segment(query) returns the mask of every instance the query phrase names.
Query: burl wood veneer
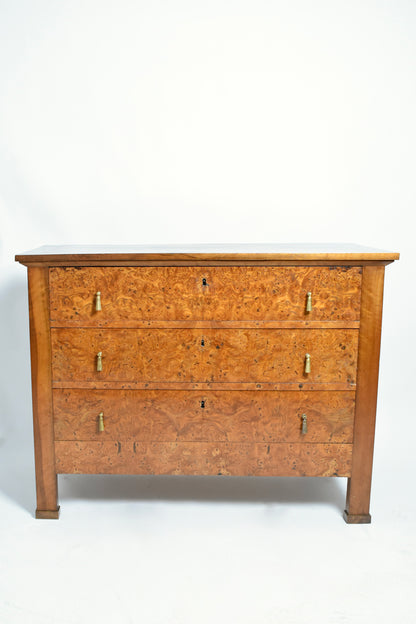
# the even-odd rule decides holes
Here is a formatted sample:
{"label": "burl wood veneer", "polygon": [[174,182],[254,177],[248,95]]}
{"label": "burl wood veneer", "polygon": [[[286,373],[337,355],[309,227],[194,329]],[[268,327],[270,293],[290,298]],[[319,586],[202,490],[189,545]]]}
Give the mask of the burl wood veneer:
{"label": "burl wood veneer", "polygon": [[207,246],[184,249],[164,247],[87,248],[45,247],[15,257],[28,268],[33,408],[38,518],[58,518],[57,473],[84,473],[287,476],[348,476],[347,501],[344,517],[348,523],[371,522],[369,512],[381,328],[384,267],[400,255],[356,246],[315,246],[292,248],[283,245]]}

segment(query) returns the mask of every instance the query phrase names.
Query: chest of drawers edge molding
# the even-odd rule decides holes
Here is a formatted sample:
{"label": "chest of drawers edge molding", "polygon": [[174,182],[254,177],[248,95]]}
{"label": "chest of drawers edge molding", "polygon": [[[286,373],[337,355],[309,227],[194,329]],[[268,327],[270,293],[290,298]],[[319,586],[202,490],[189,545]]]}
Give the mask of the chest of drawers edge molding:
{"label": "chest of drawers edge molding", "polygon": [[49,273],[51,267],[135,266],[150,267],[171,266],[198,267],[221,266],[330,267],[336,270],[347,267],[360,267],[362,273],[356,384],[351,466],[348,478],[346,503],[344,518],[348,524],[371,523],[370,509],[370,499],[377,397],[385,266],[400,257],[395,253],[355,249],[350,253],[343,251],[338,253],[298,251],[291,253],[278,251],[270,253],[214,253],[179,253],[175,252],[157,253],[112,251],[106,254],[96,254],[90,250],[73,252],[63,248],[41,249],[16,256],[16,260],[28,267],[28,276],[33,418],[37,503],[36,518],[59,518],[59,513],[54,430]]}

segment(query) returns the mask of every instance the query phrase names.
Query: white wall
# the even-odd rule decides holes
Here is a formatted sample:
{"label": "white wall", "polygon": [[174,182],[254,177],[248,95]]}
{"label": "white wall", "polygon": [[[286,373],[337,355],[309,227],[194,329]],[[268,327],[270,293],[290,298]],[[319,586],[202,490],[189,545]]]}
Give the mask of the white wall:
{"label": "white wall", "polygon": [[403,247],[403,220],[414,205],[415,135],[415,4],[411,2],[268,1],[236,2],[167,1],[141,2],[84,0],[80,2],[21,2],[0,2],[1,76],[0,86],[1,202],[7,218],[2,234],[5,263],[16,249],[44,242],[270,240],[352,240],[380,246]]}
{"label": "white wall", "polygon": [[101,243],[261,241],[351,241],[402,252],[402,260],[387,270],[381,397],[395,404],[412,388],[414,339],[413,312],[416,304],[411,252],[414,248],[416,109],[416,3],[403,1],[336,1],[167,1],[144,2],[83,0],[78,2],[30,1],[0,2],[0,201],[2,376],[2,422],[12,422],[28,404],[29,394],[16,389],[16,381],[29,381],[24,268],[13,263],[14,254],[44,243]]}

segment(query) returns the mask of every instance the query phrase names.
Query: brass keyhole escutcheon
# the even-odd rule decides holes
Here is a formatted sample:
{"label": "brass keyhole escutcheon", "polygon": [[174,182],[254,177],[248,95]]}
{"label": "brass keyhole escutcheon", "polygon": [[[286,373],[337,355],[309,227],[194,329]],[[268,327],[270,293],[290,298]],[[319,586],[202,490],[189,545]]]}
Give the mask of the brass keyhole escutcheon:
{"label": "brass keyhole escutcheon", "polygon": [[96,360],[96,368],[97,372],[101,372],[102,370],[102,353],[101,351],[97,353]]}
{"label": "brass keyhole escutcheon", "polygon": [[305,356],[305,361],[304,370],[305,374],[309,374],[311,371],[311,359],[310,354],[307,353]]}
{"label": "brass keyhole escutcheon", "polygon": [[309,292],[307,292],[306,305],[306,312],[308,313],[312,311],[312,294],[309,290]]}

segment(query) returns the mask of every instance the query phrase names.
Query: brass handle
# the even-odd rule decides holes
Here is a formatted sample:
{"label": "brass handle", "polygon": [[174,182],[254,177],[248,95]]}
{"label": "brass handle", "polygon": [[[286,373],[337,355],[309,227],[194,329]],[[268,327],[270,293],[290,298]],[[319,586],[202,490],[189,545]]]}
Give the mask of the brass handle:
{"label": "brass handle", "polygon": [[101,412],[98,417],[98,430],[99,432],[103,432],[105,428],[104,423],[104,416],[103,412]]}
{"label": "brass handle", "polygon": [[306,311],[307,313],[312,311],[312,294],[309,290],[309,292],[307,292],[306,307]]}
{"label": "brass handle", "polygon": [[311,371],[311,361],[310,354],[307,353],[305,356],[305,363],[304,370],[305,374],[309,374]]}
{"label": "brass handle", "polygon": [[102,292],[98,291],[95,296],[95,310],[97,311],[101,311],[101,293]]}
{"label": "brass handle", "polygon": [[307,416],[306,414],[302,414],[301,419],[302,419],[301,432],[302,434],[306,434],[308,430],[307,425]]}
{"label": "brass handle", "polygon": [[101,372],[102,370],[102,352],[98,352],[96,358],[97,356],[96,368],[97,372]]}

